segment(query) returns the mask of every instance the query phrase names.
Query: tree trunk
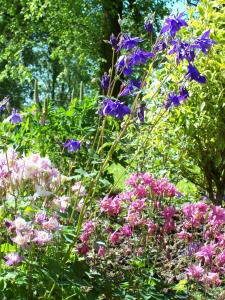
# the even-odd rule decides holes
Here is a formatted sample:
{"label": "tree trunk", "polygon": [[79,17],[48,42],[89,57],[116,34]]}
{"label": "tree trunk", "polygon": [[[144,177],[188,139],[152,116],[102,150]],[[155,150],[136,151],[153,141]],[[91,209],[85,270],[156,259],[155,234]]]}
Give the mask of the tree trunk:
{"label": "tree trunk", "polygon": [[[118,18],[122,15],[123,5],[123,1],[121,0],[103,0],[103,31],[104,29],[101,45],[101,56],[103,60],[100,66],[100,76],[101,76],[105,73],[103,72],[108,72],[112,65],[112,49],[110,44],[104,42],[103,40],[109,40],[110,36],[113,32],[116,37],[121,31],[121,30],[120,26],[118,22]],[[120,84],[118,84],[115,88],[113,94],[116,97],[118,93],[120,88]]]}

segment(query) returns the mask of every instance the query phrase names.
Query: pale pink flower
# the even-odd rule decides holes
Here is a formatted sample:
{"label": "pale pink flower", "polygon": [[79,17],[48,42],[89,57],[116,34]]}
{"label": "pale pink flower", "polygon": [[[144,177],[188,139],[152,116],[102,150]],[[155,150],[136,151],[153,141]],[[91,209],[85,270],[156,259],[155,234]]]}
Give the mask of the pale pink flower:
{"label": "pale pink flower", "polygon": [[30,235],[28,234],[23,235],[18,231],[17,230],[17,235],[14,237],[10,239],[19,246],[22,247],[22,248],[27,246],[28,242],[30,242]]}
{"label": "pale pink flower", "polygon": [[80,182],[76,182],[72,187],[71,190],[80,197],[84,197],[86,193],[86,190],[81,181],[78,181]]}
{"label": "pale pink flower", "polygon": [[20,263],[23,259],[19,254],[15,252],[10,252],[12,253],[9,253],[5,256],[4,257],[6,261],[6,264],[10,266],[14,266]]}
{"label": "pale pink flower", "polygon": [[52,241],[52,235],[49,233],[45,231],[41,230],[36,230],[35,232],[35,236],[32,241],[38,244],[38,245],[43,246],[43,245],[47,244]]}
{"label": "pale pink flower", "polygon": [[21,231],[27,228],[27,222],[25,221],[26,220],[20,217],[18,217],[14,220],[14,224],[16,229],[17,230]]}
{"label": "pale pink flower", "polygon": [[63,195],[63,196],[55,198],[54,200],[53,198],[53,202],[54,206],[56,206],[59,211],[63,213],[65,212],[69,205],[70,197]]}
{"label": "pale pink flower", "polygon": [[59,228],[59,224],[58,220],[54,217],[50,217],[48,221],[44,221],[42,224],[43,228],[49,231],[54,230],[58,230]]}

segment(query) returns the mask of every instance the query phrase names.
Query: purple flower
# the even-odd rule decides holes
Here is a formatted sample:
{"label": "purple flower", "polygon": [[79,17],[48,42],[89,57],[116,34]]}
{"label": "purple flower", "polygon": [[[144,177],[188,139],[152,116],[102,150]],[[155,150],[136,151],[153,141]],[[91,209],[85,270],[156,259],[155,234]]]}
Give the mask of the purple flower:
{"label": "purple flower", "polygon": [[120,119],[118,120],[123,120],[123,117],[126,115],[130,114],[131,112],[129,107],[119,102],[118,100],[114,101],[108,98],[103,102],[103,106],[100,110],[99,113],[102,115],[109,115],[113,117]]}
{"label": "purple flower", "polygon": [[131,75],[132,73],[132,71],[130,63],[130,57],[126,56],[127,55],[123,55],[119,57],[115,65],[116,68],[118,73],[122,72],[127,76]]}
{"label": "purple flower", "polygon": [[19,254],[15,252],[10,252],[12,253],[9,253],[5,256],[4,257],[6,261],[6,264],[10,266],[13,266],[19,264],[23,259]]}
{"label": "purple flower", "polygon": [[118,48],[118,44],[117,46],[118,42],[118,38],[112,33],[110,37],[109,43],[110,43],[113,49],[117,50]]}
{"label": "purple flower", "polygon": [[180,91],[180,93],[181,94],[177,95],[173,92],[169,94],[168,99],[167,105],[165,105],[169,108],[173,106],[177,106],[180,105],[180,102],[187,99],[188,97],[188,92],[186,88],[184,87],[182,87]]}
{"label": "purple flower", "polygon": [[142,124],[143,122],[144,124],[145,118],[145,116],[144,116],[146,108],[145,104],[141,105],[141,106],[137,108],[137,114],[138,118]]}
{"label": "purple flower", "polygon": [[167,53],[170,55],[176,53],[177,55],[177,59],[176,57],[177,64],[179,64],[181,59],[183,61],[185,58],[189,63],[193,61],[194,61],[195,55],[194,49],[193,49],[191,45],[185,42],[180,42],[179,40],[176,40],[172,41],[173,48]]}
{"label": "purple flower", "polygon": [[188,25],[184,19],[181,18],[184,16],[184,13],[182,13],[177,16],[175,16],[171,18],[167,18],[165,21],[165,23],[162,29],[161,28],[161,33],[169,32],[172,37],[174,37],[179,30],[184,26],[188,26]]}
{"label": "purple flower", "polygon": [[135,51],[134,52],[131,56],[130,60],[130,64],[131,66],[136,65],[145,64],[146,62],[149,58],[153,58],[155,55],[153,53],[144,51],[144,50],[139,49]]}
{"label": "purple flower", "polygon": [[188,66],[188,71],[186,75],[185,74],[186,78],[190,78],[191,81],[194,80],[198,82],[203,84],[206,83],[206,77],[200,74],[197,68],[194,66],[190,64]]}
{"label": "purple flower", "polygon": [[153,25],[152,20],[147,19],[144,23],[144,27],[145,29],[148,33],[152,33],[153,29]]}
{"label": "purple flower", "polygon": [[210,30],[209,30],[205,32],[198,38],[197,38],[193,45],[193,48],[197,48],[201,50],[204,54],[207,54],[209,50],[213,44],[218,44],[215,41],[209,38]]}
{"label": "purple flower", "polygon": [[22,118],[21,114],[18,113],[17,110],[13,109],[12,115],[10,116],[10,120],[12,124],[14,124],[21,123],[22,122]]}
{"label": "purple flower", "polygon": [[101,87],[103,90],[105,95],[106,94],[107,94],[109,88],[110,82],[110,76],[105,72],[101,79]]}
{"label": "purple flower", "polygon": [[124,35],[122,34],[120,38],[119,45],[118,43],[119,48],[118,46],[118,51],[121,51],[123,49],[127,50],[127,51],[137,46],[137,43],[142,42],[143,42],[143,39],[142,39],[138,37],[132,37],[128,34],[124,34]]}
{"label": "purple flower", "polygon": [[159,52],[165,50],[167,47],[167,45],[165,41],[163,40],[161,40],[157,42],[154,49],[156,51],[154,52]]}
{"label": "purple flower", "polygon": [[126,83],[124,83],[122,87],[122,91],[120,93],[118,97],[123,97],[128,95],[129,94],[136,88],[140,89],[141,87],[141,81],[128,80]]}
{"label": "purple flower", "polygon": [[72,140],[68,140],[65,144],[64,142],[63,147],[67,149],[70,152],[74,152],[78,150],[80,150],[81,145],[80,142],[74,139],[70,139]]}
{"label": "purple flower", "polygon": [[126,96],[132,92],[134,88],[131,82],[130,84],[124,85],[122,90],[118,96],[118,97],[122,97]]}

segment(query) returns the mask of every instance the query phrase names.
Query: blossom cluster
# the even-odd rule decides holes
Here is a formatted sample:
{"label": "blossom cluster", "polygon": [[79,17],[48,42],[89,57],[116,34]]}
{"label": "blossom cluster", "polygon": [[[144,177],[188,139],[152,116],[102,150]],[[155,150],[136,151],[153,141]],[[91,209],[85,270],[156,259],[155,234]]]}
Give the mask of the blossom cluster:
{"label": "blossom cluster", "polygon": [[[42,157],[38,154],[31,153],[29,156],[21,156],[11,148],[5,152],[0,154],[0,184],[2,192],[2,198],[5,199],[2,207],[4,212],[1,217],[5,217],[3,229],[4,235],[3,241],[12,248],[16,252],[9,252],[4,257],[7,265],[12,266],[17,266],[21,261],[26,261],[29,251],[43,251],[44,248],[54,243],[56,237],[60,238],[60,232],[64,229],[72,199],[81,201],[86,192],[85,188],[81,182],[76,182],[70,189],[70,196],[65,195],[65,186],[62,185],[68,178],[62,175],[52,164],[48,157]],[[78,212],[80,204],[82,203],[78,203]],[[3,249],[3,252],[8,251]]]}
{"label": "blossom cluster", "polygon": [[[196,283],[204,285],[206,288],[220,285],[224,277],[225,267],[225,209],[219,206],[208,204],[203,201],[195,203],[186,203],[179,207],[173,205],[173,198],[180,195],[175,186],[166,179],[162,178],[156,180],[152,174],[146,173],[141,173],[137,174],[133,174],[126,182],[130,189],[115,196],[105,196],[99,203],[99,207],[98,218],[87,221],[84,225],[80,240],[78,247],[78,252],[90,258],[94,255],[95,259],[101,259],[102,263],[110,259],[112,252],[131,259],[137,256],[148,255],[156,265],[159,274],[169,281],[171,276],[171,272],[175,272],[175,278],[185,278]],[[175,259],[177,261],[173,269],[172,267]],[[96,249],[96,243],[100,245]]]}
{"label": "blossom cluster", "polygon": [[[121,73],[125,77],[119,93],[116,99],[111,98],[108,94],[114,84],[114,80],[105,72],[101,80],[101,87],[106,98],[102,103],[99,113],[102,115],[110,115],[122,121],[125,115],[129,115],[131,111],[129,107],[119,100],[122,97],[129,96],[133,96],[141,92],[139,90],[145,86],[145,81],[140,82],[138,79],[138,85],[136,84],[137,78],[135,70],[146,64],[151,59],[155,60],[160,59],[161,51],[166,55],[174,55],[176,59],[176,63],[179,64],[184,61],[188,63],[187,71],[178,88],[180,89],[180,95],[173,91],[174,92],[169,93],[166,105],[166,108],[179,105],[180,103],[188,98],[188,92],[185,85],[187,81],[195,81],[201,84],[206,83],[206,77],[201,74],[193,63],[200,52],[207,54],[213,44],[217,43],[209,38],[210,30],[208,30],[200,36],[189,41],[177,37],[177,33],[184,27],[189,27],[185,19],[184,13],[177,15],[166,18],[165,22],[155,43],[150,51],[146,51],[139,46],[144,40],[139,37],[133,37],[127,33],[120,33],[117,38],[114,34],[111,35],[109,43],[111,44],[112,48],[117,54],[118,58],[115,64],[116,76],[120,77]],[[144,25],[147,32],[151,34],[153,30],[153,24],[152,20],[147,19]],[[143,122],[143,115],[139,121]],[[139,75],[139,78],[144,77]]]}
{"label": "blossom cluster", "polygon": [[54,167],[48,157],[41,157],[39,153],[35,154],[33,153],[28,156],[19,157],[15,150],[11,148],[4,152],[0,153],[0,185],[2,189],[6,192],[10,189],[15,188],[22,185],[31,184],[36,190],[40,190],[40,187],[46,188],[53,189],[60,185],[63,180],[65,180],[65,176],[62,176],[58,170]]}

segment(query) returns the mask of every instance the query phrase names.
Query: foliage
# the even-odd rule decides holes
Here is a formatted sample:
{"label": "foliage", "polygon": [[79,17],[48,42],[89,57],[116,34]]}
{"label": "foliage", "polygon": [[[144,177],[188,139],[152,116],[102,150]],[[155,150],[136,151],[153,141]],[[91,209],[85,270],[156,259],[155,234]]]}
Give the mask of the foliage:
{"label": "foliage", "polygon": [[[184,37],[190,38],[194,35],[200,35],[203,29],[210,29],[212,38],[218,42],[209,53],[206,57],[202,52],[197,65],[202,74],[206,76],[207,80],[206,84],[200,86],[196,84],[191,85],[189,91],[190,98],[179,107],[169,111],[163,122],[160,125],[152,138],[156,152],[153,156],[151,144],[149,142],[149,149],[151,149],[151,154],[146,154],[151,160],[155,167],[157,159],[172,176],[179,174],[194,183],[202,193],[207,189],[207,195],[216,203],[221,203],[225,192],[224,177],[224,143],[222,137],[224,134],[224,78],[224,43],[225,39],[224,26],[224,10],[223,1],[218,1],[203,1],[198,6],[198,10],[197,14],[192,10],[190,10],[190,31],[183,30]],[[179,71],[173,72],[170,78],[175,82],[180,80],[182,66],[180,66]],[[166,69],[170,71],[170,63],[167,67],[158,73],[159,80],[165,75]],[[168,89],[177,87],[169,81],[168,84]],[[171,55],[166,58],[171,62]]]}

